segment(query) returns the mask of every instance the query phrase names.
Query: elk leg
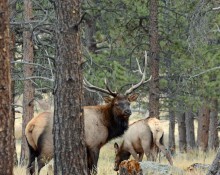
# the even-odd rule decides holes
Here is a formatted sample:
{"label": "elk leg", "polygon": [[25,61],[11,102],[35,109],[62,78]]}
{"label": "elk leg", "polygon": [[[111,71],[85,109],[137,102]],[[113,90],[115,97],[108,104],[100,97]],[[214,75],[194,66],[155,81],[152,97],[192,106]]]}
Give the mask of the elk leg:
{"label": "elk leg", "polygon": [[164,145],[158,144],[159,149],[161,150],[166,157],[170,164],[171,165],[173,165],[173,162],[171,156],[169,152],[165,147]]}
{"label": "elk leg", "polygon": [[98,161],[100,150],[98,149],[96,149],[92,151],[92,155],[93,167],[93,173],[94,175],[97,174],[97,169]]}
{"label": "elk leg", "polygon": [[146,154],[147,159],[149,159],[151,144],[151,140],[149,138],[148,140],[144,141],[146,140],[142,140],[142,142],[141,142],[144,152],[145,156]]}
{"label": "elk leg", "polygon": [[144,153],[140,153],[139,156],[139,160],[137,161],[141,162],[143,159]]}
{"label": "elk leg", "polygon": [[88,165],[89,163],[89,168],[90,174],[92,171],[92,174],[97,174],[97,167],[98,161],[100,150],[98,149],[88,149],[89,156],[89,160]]}
{"label": "elk leg", "polygon": [[40,171],[45,165],[45,162],[43,158],[44,157],[38,156],[37,160],[38,168],[38,175]]}
{"label": "elk leg", "polygon": [[30,144],[27,142],[29,150],[29,162],[27,168],[27,172],[28,170],[27,174],[31,174],[31,175],[35,173],[35,157],[37,157],[38,156],[36,151],[32,148]]}
{"label": "elk leg", "polygon": [[139,159],[136,152],[133,148],[130,148],[129,151],[136,161],[140,160]]}

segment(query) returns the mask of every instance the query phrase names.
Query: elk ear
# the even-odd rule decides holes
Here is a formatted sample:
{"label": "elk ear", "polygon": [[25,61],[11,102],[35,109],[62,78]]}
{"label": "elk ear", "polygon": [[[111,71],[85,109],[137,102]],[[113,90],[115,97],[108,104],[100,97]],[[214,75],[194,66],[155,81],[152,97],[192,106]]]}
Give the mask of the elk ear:
{"label": "elk ear", "polygon": [[128,96],[128,100],[131,102],[136,101],[139,95],[140,94],[135,93],[133,94],[132,94]]}
{"label": "elk ear", "polygon": [[104,98],[104,102],[107,103],[111,103],[112,102],[112,98],[107,96],[105,97]]}
{"label": "elk ear", "polygon": [[115,153],[118,153],[119,147],[119,146],[116,142],[114,143]]}

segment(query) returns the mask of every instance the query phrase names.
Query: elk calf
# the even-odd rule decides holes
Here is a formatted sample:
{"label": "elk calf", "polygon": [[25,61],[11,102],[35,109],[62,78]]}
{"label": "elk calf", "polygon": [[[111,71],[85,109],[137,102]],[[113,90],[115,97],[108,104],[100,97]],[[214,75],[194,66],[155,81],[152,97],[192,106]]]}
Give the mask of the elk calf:
{"label": "elk calf", "polygon": [[129,158],[131,154],[134,158],[134,159],[138,161],[142,161],[144,153],[148,158],[154,145],[156,145],[164,154],[171,165],[173,165],[173,164],[171,156],[163,144],[163,136],[164,132],[162,128],[158,119],[154,118],[148,118],[150,119],[146,119],[140,120],[130,125],[127,131],[125,132],[121,146],[119,146],[116,142],[114,145],[116,155],[115,158],[115,165],[114,170],[118,172],[119,166],[119,164],[124,160],[130,159]]}

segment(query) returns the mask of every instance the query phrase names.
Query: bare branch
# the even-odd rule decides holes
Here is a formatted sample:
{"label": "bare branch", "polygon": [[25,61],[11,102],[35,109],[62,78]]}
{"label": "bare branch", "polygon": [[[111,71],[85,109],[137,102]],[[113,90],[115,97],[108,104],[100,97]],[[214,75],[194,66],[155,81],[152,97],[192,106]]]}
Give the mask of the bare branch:
{"label": "bare branch", "polygon": [[41,79],[49,81],[54,82],[54,79],[51,79],[46,77],[36,76],[31,76],[33,77],[19,78],[13,79],[13,81],[21,80],[19,81],[28,80],[37,79]]}
{"label": "bare branch", "polygon": [[218,7],[213,8],[213,10],[220,10],[220,6]]}
{"label": "bare branch", "polygon": [[209,72],[219,69],[220,69],[220,66],[216,67],[206,70],[195,75],[189,77],[189,79],[197,77],[206,73]]}

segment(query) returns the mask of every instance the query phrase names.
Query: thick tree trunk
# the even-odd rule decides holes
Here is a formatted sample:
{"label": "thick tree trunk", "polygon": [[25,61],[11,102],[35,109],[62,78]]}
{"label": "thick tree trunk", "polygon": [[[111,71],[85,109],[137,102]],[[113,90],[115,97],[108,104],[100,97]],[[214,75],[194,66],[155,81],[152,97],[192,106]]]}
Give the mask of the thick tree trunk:
{"label": "thick tree trunk", "polygon": [[197,138],[197,142],[199,149],[203,151],[207,151],[208,147],[208,141],[209,131],[210,115],[210,110],[207,104],[205,103],[204,103],[200,110],[198,118],[198,129]]}
{"label": "thick tree trunk", "polygon": [[174,154],[175,152],[176,147],[175,142],[175,113],[174,111],[170,109],[169,114],[169,148],[171,152],[171,154]]}
{"label": "thick tree trunk", "polygon": [[13,126],[14,120],[12,115],[11,106],[11,86],[10,69],[11,69],[10,65],[9,44],[10,46],[9,27],[9,20],[8,5],[9,5],[7,0],[1,0],[0,3],[0,58],[0,157],[1,155],[0,162],[0,174],[3,175],[12,175],[13,173],[13,166],[14,162],[13,158],[14,154],[14,124]]}
{"label": "thick tree trunk", "polygon": [[216,150],[219,146],[218,129],[217,130],[218,124],[218,99],[212,99],[211,104],[210,120],[209,129],[209,134],[208,145],[209,149],[213,149]]}
{"label": "thick tree trunk", "polygon": [[185,113],[177,113],[176,117],[177,116],[178,127],[179,135],[179,148],[180,152],[186,152],[187,143],[186,140],[186,132],[185,117]]}
{"label": "thick tree trunk", "polygon": [[[34,71],[33,65],[28,64],[24,64],[23,70],[24,72],[24,78],[27,80],[24,80],[23,104],[23,109],[22,128],[22,135],[21,152],[20,163],[25,165],[27,162],[29,155],[27,142],[25,136],[25,128],[27,124],[33,116],[34,114],[34,89],[33,84],[31,80],[27,79],[32,76]],[[27,30],[23,32],[23,61],[29,63],[33,63],[33,46],[32,37],[31,39],[32,34],[30,30]],[[24,0],[24,17],[26,22],[30,21],[32,17],[32,4],[31,0]]]}
{"label": "thick tree trunk", "polygon": [[219,148],[215,158],[212,163],[212,164],[209,169],[207,175],[220,175],[220,148]]}
{"label": "thick tree trunk", "polygon": [[158,31],[158,0],[150,0],[150,6],[149,4],[150,11],[149,24],[149,28],[150,52],[150,63],[149,61],[150,69],[150,74],[152,75],[152,79],[150,80],[149,89],[149,116],[151,117],[155,117],[159,118],[159,95],[160,97],[159,90],[159,50]]}
{"label": "thick tree trunk", "polygon": [[57,49],[56,68],[55,91],[55,103],[54,126],[54,143],[55,147],[54,152],[54,175],[82,175],[87,174],[87,159],[84,132],[84,121],[82,109],[83,94],[82,73],[82,56],[81,51],[80,30],[81,10],[81,0],[59,0],[55,2],[55,8],[57,19]]}
{"label": "thick tree trunk", "polygon": [[191,110],[190,110],[185,113],[185,117],[186,133],[187,149],[187,151],[192,150],[196,147],[195,139],[194,124],[194,119],[193,114]]}

